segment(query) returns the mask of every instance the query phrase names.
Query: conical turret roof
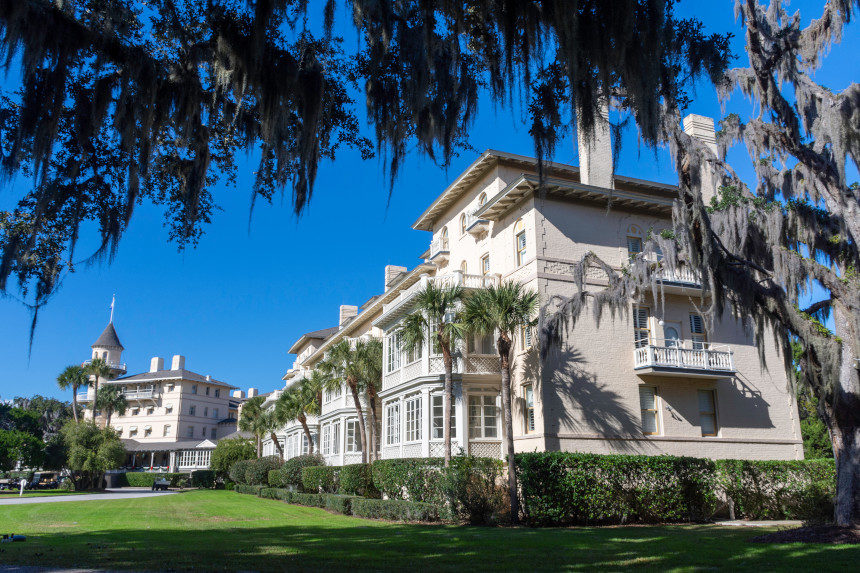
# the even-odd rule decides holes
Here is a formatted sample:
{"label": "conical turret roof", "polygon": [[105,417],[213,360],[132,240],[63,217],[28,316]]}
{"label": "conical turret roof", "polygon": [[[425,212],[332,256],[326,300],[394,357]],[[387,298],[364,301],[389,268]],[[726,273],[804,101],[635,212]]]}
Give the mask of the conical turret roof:
{"label": "conical turret roof", "polygon": [[109,323],[92,346],[92,348],[100,347],[101,348],[118,348],[122,350],[124,349],[118,338],[118,336],[112,322]]}

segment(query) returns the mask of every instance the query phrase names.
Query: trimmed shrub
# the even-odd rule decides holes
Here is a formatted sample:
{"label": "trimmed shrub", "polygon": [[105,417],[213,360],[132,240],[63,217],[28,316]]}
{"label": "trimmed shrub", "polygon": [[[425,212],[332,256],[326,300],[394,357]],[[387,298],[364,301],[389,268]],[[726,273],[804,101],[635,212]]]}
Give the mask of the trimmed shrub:
{"label": "trimmed shrub", "polygon": [[408,499],[412,501],[426,502],[441,505],[446,500],[441,487],[440,475],[443,464],[442,458],[403,458],[401,459],[378,460],[371,463],[372,478],[373,484],[380,493],[390,499]]}
{"label": "trimmed shrub", "polygon": [[280,483],[282,488],[290,485],[302,487],[302,469],[306,467],[315,466],[324,466],[325,462],[321,454],[315,453],[295,457],[288,460],[284,463],[280,471],[281,472]]}
{"label": "trimmed shrub", "polygon": [[736,517],[750,519],[803,519],[809,521],[829,521],[833,517],[836,477],[835,463],[831,458],[796,461],[770,461],[720,460],[716,462],[719,472],[719,486],[729,501],[733,504]]}
{"label": "trimmed shrub", "polygon": [[712,460],[684,457],[656,456],[606,455],[558,452],[517,454],[517,471],[522,493],[523,510],[528,521],[537,525],[552,525],[641,522],[648,523],[701,521],[711,516],[716,508],[716,466]]}
{"label": "trimmed shrub", "polygon": [[264,487],[260,489],[258,494],[260,498],[274,499],[291,502],[292,493],[288,490],[280,488],[268,488]]}
{"label": "trimmed shrub", "polygon": [[374,486],[372,472],[370,464],[359,464],[346,465],[341,467],[338,475],[339,493],[350,495],[356,495],[369,498],[377,498],[380,496],[379,492]]}
{"label": "trimmed shrub", "polygon": [[192,487],[205,488],[213,488],[215,485],[215,471],[211,470],[193,470],[190,475],[190,484]]}
{"label": "trimmed shrub", "polygon": [[321,494],[293,492],[290,497],[290,502],[295,504],[313,507],[324,507],[324,502],[323,497]]}
{"label": "trimmed shrub", "polygon": [[248,461],[246,466],[244,483],[251,485],[268,485],[268,481],[269,471],[273,469],[278,469],[282,467],[284,462],[279,456],[267,456],[254,460]]}
{"label": "trimmed shrub", "polygon": [[304,491],[312,493],[334,493],[338,487],[338,468],[330,466],[311,466],[302,468],[302,484]]}
{"label": "trimmed shrub", "polygon": [[140,472],[126,472],[119,480],[121,486],[126,487],[152,487],[156,479],[165,478],[170,479],[170,487],[179,487],[188,478],[188,474],[180,473],[162,473]]}
{"label": "trimmed shrub", "polygon": [[260,485],[253,485],[241,484],[237,483],[234,488],[237,493],[254,495],[258,495],[264,486]]}
{"label": "trimmed shrub", "polygon": [[250,463],[255,460],[238,460],[231,465],[228,473],[229,479],[237,484],[244,484],[246,477],[246,471]]}
{"label": "trimmed shrub", "polygon": [[229,474],[229,470],[236,461],[243,460],[250,460],[256,458],[256,449],[254,443],[250,440],[241,437],[218,440],[215,448],[211,455],[210,464],[210,469],[214,471],[217,477],[223,480],[227,478]]}
{"label": "trimmed shrub", "polygon": [[289,484],[283,483],[282,468],[280,469],[274,469],[269,471],[268,476],[268,485],[273,488],[282,488]]}
{"label": "trimmed shrub", "polygon": [[367,499],[355,497],[350,500],[352,515],[365,518],[384,519],[395,521],[422,522],[433,522],[440,521],[438,506],[432,504],[395,499],[386,500],[378,499]]}
{"label": "trimmed shrub", "polygon": [[353,500],[362,498],[356,496],[352,496],[335,494],[322,494],[323,502],[323,507],[328,510],[345,515],[351,515],[351,505]]}
{"label": "trimmed shrub", "polygon": [[444,469],[441,476],[442,488],[448,498],[450,510],[453,516],[473,524],[496,524],[509,518],[510,507],[506,488],[502,485],[502,460],[461,455],[452,457],[450,466]]}

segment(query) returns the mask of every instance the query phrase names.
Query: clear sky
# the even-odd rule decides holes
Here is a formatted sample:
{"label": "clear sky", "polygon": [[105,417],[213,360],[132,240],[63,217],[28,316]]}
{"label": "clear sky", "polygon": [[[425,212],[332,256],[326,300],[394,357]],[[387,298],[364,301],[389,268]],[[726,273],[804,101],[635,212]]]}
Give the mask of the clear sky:
{"label": "clear sky", "polygon": [[[60,396],[54,379],[65,366],[88,359],[91,345],[108,322],[111,294],[117,293],[115,323],[130,373],[147,370],[152,356],[186,355],[186,367],[247,389],[254,386],[266,392],[281,386],[280,378],[293,362],[286,350],[304,332],[336,325],[339,304],[361,304],[383,289],[383,266],[392,264],[414,267],[430,241],[430,233],[412,230],[410,225],[440,192],[482,151],[489,148],[533,156],[533,146],[521,112],[498,108],[484,97],[470,139],[477,153],[463,152],[446,172],[416,152],[409,155],[390,198],[382,164],[378,159],[363,162],[356,152],[341,152],[335,162],[322,165],[309,209],[299,220],[293,216],[287,192],[284,201],[268,206],[258,203],[248,227],[254,164],[244,161],[237,187],[216,189],[215,198],[221,208],[196,249],[180,253],[168,240],[159,208],[140,206],[113,262],[80,269],[66,278],[59,292],[41,314],[30,357],[28,353],[29,311],[17,301],[0,298],[0,397],[37,394]],[[848,25],[842,44],[834,48],[815,79],[837,92],[860,78],[860,23]],[[621,174],[670,183],[677,183],[668,152],[640,147],[633,128],[626,135],[617,170]],[[734,20],[731,1],[702,2],[686,0],[677,7],[678,15],[699,17],[711,32],[735,31],[734,46],[738,65],[746,65],[742,32]],[[722,111],[711,86],[701,85],[689,112],[718,117]],[[737,94],[724,110],[747,118],[756,112],[751,103]],[[822,1],[791,2],[806,22],[820,15]],[[568,140],[559,145],[555,161],[578,164],[575,146]],[[732,149],[729,158],[748,178],[751,172],[744,148]],[[0,191],[0,208],[8,208],[16,199],[14,186]],[[860,179],[852,168],[848,181]]]}

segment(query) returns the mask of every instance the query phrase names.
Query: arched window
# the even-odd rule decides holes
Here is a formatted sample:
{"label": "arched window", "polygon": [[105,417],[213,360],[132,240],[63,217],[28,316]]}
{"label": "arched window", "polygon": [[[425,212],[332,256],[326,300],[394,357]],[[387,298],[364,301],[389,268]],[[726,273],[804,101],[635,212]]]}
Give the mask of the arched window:
{"label": "arched window", "polygon": [[523,221],[521,219],[516,222],[514,229],[516,264],[518,267],[522,265],[525,259],[527,243],[526,242],[526,235]]}
{"label": "arched window", "polygon": [[461,262],[460,269],[463,275],[466,275],[468,272],[467,262],[464,260]]}
{"label": "arched window", "polygon": [[104,359],[106,361],[108,357],[108,352],[106,351],[104,351],[102,355],[102,359]]}
{"label": "arched window", "polygon": [[480,267],[482,275],[488,275],[490,272],[490,260],[488,252],[482,256],[480,260]]}
{"label": "arched window", "polygon": [[460,214],[460,229],[461,235],[465,235],[466,233],[467,218],[465,213]]}
{"label": "arched window", "polygon": [[486,193],[483,192],[479,195],[478,202],[479,207],[481,207],[486,203],[486,199],[487,199]]}
{"label": "arched window", "polygon": [[448,250],[449,246],[448,236],[448,232],[447,227],[443,227],[441,231],[441,245],[443,250]]}
{"label": "arched window", "polygon": [[642,230],[636,225],[630,225],[627,230],[627,239],[628,257],[631,259],[635,258],[638,254],[642,252]]}

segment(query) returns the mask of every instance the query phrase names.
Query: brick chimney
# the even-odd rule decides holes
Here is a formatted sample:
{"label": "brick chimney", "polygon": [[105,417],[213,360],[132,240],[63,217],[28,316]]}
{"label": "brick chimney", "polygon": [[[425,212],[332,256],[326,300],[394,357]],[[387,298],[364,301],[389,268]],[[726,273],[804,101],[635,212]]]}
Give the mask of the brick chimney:
{"label": "brick chimney", "polygon": [[385,279],[384,290],[388,290],[389,287],[399,278],[401,274],[407,272],[407,268],[403,266],[386,265],[384,271],[385,275]]}
{"label": "brick chimney", "polygon": [[[714,120],[710,117],[694,114],[689,114],[683,118],[683,128],[685,133],[703,143],[715,154],[717,154],[717,146],[716,142]],[[720,181],[715,181],[710,171],[707,166],[703,166],[701,171],[702,195],[703,200],[706,204],[710,203],[711,198],[716,194],[716,189]]]}
{"label": "brick chimney", "polygon": [[174,355],[172,359],[172,363],[171,370],[183,370],[185,367],[185,357],[181,355]]}
{"label": "brick chimney", "polygon": [[339,308],[339,326],[343,326],[348,319],[355,317],[358,313],[358,307],[351,305],[341,305]]}
{"label": "brick chimney", "polygon": [[164,359],[160,357],[151,357],[150,372],[156,372],[164,369]]}
{"label": "brick chimney", "polygon": [[606,188],[613,188],[613,167],[611,135],[608,119],[608,106],[604,104],[594,122],[593,131],[589,136],[584,133],[582,129],[577,129],[577,138],[580,174],[580,180],[583,184]]}

